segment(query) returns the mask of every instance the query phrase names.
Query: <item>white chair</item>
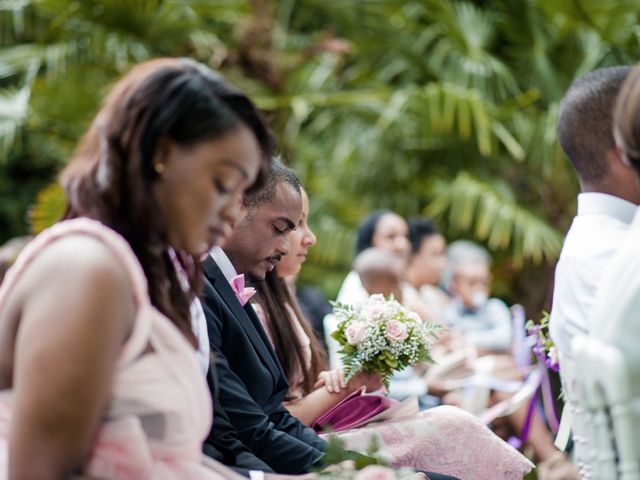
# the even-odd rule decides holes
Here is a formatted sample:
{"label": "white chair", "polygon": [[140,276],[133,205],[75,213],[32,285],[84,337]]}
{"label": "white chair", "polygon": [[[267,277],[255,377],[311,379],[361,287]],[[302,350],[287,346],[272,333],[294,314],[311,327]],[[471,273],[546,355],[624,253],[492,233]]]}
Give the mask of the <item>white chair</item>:
{"label": "white chair", "polygon": [[632,480],[640,480],[640,462],[638,457],[639,451],[636,441],[635,430],[636,421],[632,409],[631,381],[627,362],[622,353],[615,347],[604,343],[596,338],[580,335],[573,339],[572,346],[574,361],[568,368],[564,368],[565,381],[571,392],[571,402],[575,404],[575,411],[578,415],[578,430],[584,428],[584,432],[577,432],[580,441],[576,443],[577,454],[580,460],[580,474],[584,480],[607,480],[611,479]]}
{"label": "white chair", "polygon": [[[594,453],[588,440],[589,436],[588,416],[585,403],[580,401],[582,393],[578,393],[579,386],[578,382],[580,378],[577,373],[577,368],[575,360],[564,355],[560,354],[560,375],[565,404],[562,421],[569,422],[570,426],[562,427],[570,429],[574,445],[573,450],[573,462],[578,468],[580,473],[583,478],[593,478],[590,467],[595,462],[590,458]],[[562,445],[555,444],[563,450],[566,446],[566,442]]]}

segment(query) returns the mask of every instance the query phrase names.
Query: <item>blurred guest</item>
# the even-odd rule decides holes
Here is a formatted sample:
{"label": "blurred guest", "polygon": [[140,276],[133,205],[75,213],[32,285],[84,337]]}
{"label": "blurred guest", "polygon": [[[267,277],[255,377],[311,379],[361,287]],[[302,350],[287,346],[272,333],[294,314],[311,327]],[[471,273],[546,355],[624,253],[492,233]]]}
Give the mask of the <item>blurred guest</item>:
{"label": "blurred guest", "polygon": [[404,276],[403,270],[405,265],[402,259],[387,250],[380,248],[371,247],[360,252],[354,261],[353,268],[360,278],[362,284],[368,295],[377,294],[381,294],[387,297],[392,296],[402,304],[402,280]]}
{"label": "blurred guest", "polygon": [[[385,249],[400,258],[406,265],[410,251],[410,244],[408,238],[408,225],[404,219],[390,210],[377,210],[366,217],[360,224],[357,232],[356,255],[370,247],[375,247]],[[344,280],[337,297],[337,301],[344,303],[355,303],[364,299],[368,296],[356,271],[351,271]]]}
{"label": "blurred guest", "polygon": [[[235,213],[234,198],[255,183],[271,155],[271,138],[249,99],[204,65],[185,59],[158,59],[138,65],[114,86],[60,179],[68,202],[65,220],[45,231],[27,246],[5,278],[0,293],[0,477],[15,479],[61,479],[80,475],[95,478],[213,479],[236,478],[236,474],[221,466],[222,475],[205,466],[201,445],[211,426],[211,398],[195,355],[197,340],[192,329],[189,307],[198,286],[196,259],[221,239]],[[184,260],[189,277],[183,285],[169,253],[171,249]]]}
{"label": "blurred guest", "polygon": [[443,235],[439,233],[432,221],[426,218],[416,218],[409,221],[409,237],[411,244],[411,253],[407,275],[407,280],[403,288],[405,305],[415,310],[422,309],[426,318],[436,321],[441,322],[445,308],[451,299],[439,286],[446,264],[446,241]]}
{"label": "blurred guest", "polygon": [[511,314],[507,306],[499,299],[490,297],[492,276],[490,271],[491,257],[485,249],[472,242],[461,240],[450,244],[448,251],[448,263],[446,276],[448,284],[448,289],[453,299],[449,306],[445,309],[444,316],[445,321],[452,331],[461,333],[469,344],[482,351],[507,351],[511,348],[512,330]]}

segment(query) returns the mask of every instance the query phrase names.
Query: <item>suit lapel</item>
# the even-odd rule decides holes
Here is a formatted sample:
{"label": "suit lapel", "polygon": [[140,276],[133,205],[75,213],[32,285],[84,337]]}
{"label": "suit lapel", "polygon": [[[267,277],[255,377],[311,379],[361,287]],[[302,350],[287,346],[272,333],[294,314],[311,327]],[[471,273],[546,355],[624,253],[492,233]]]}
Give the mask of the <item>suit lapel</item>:
{"label": "suit lapel", "polygon": [[245,332],[256,350],[264,362],[272,372],[277,382],[285,377],[281,367],[259,320],[252,307],[248,304],[243,308],[240,304],[226,278],[220,269],[212,258],[208,257],[204,263],[204,271],[207,278],[223,300]]}

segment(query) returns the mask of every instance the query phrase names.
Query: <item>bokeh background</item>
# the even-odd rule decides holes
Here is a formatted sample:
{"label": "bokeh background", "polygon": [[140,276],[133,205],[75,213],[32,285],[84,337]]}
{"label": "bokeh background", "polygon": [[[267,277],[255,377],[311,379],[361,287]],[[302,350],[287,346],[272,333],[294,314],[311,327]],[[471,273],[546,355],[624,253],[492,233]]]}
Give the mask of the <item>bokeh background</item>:
{"label": "bokeh background", "polygon": [[0,242],[41,229],[57,217],[65,202],[53,182],[97,109],[108,85],[137,62],[160,56],[189,56],[214,67],[249,94],[264,111],[279,139],[280,154],[299,174],[311,197],[311,223],[319,238],[300,279],[320,286],[329,297],[334,295],[352,259],[356,224],[373,208],[388,207],[406,216],[431,215],[449,239],[470,238],[485,244],[495,255],[496,293],[511,303],[524,303],[532,317],[548,306],[553,270],[565,231],[575,210],[577,182],[555,139],[555,121],[559,99],[573,78],[597,67],[636,63],[640,54],[639,0],[164,0],[0,0]]}

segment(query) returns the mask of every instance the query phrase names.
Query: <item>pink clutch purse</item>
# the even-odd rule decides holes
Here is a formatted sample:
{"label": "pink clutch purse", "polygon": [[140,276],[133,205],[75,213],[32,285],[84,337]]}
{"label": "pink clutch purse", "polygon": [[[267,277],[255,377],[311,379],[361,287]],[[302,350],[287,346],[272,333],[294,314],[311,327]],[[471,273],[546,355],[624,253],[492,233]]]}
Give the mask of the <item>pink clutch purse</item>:
{"label": "pink clutch purse", "polygon": [[352,393],[330,409],[313,422],[311,426],[318,432],[322,432],[327,429],[335,432],[339,432],[360,426],[366,423],[368,420],[393,406],[398,405],[400,402],[384,396],[365,394],[363,388]]}

